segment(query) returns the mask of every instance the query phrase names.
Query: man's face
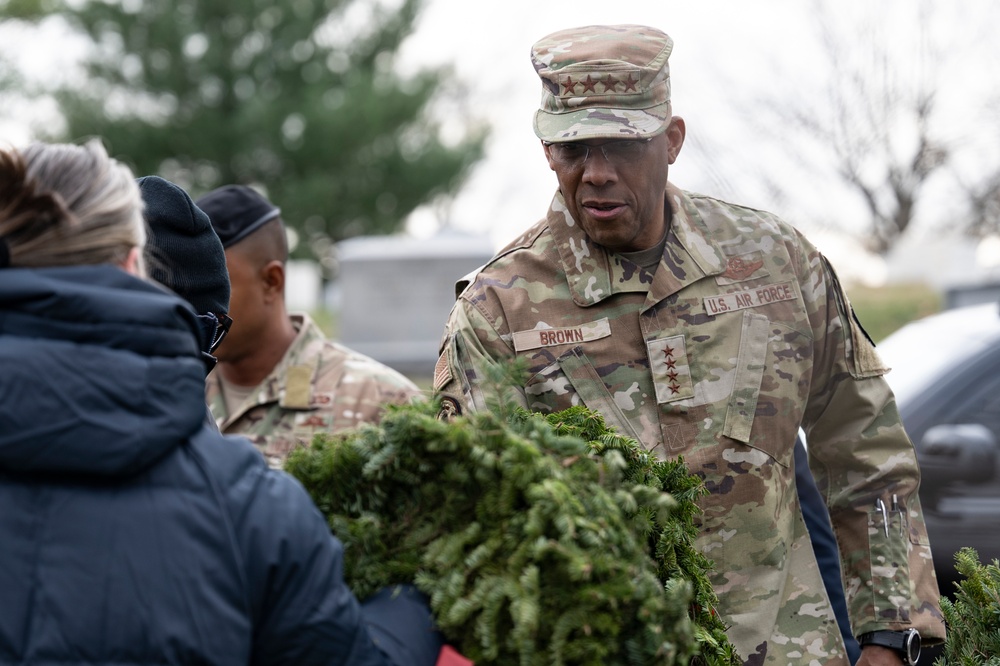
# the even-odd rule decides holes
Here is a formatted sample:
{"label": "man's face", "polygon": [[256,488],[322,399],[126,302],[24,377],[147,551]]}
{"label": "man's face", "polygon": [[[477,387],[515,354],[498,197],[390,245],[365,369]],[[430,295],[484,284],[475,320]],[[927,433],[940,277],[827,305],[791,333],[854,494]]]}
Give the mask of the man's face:
{"label": "man's face", "polygon": [[261,319],[267,315],[263,295],[264,290],[259,271],[254,263],[238,249],[238,245],[225,250],[227,267],[230,279],[231,290],[229,314],[233,320],[231,329],[214,354],[221,362],[233,362],[246,355],[253,353],[255,339],[260,329]]}
{"label": "man's face", "polygon": [[[667,181],[669,165],[674,162],[682,146],[685,132],[683,119],[674,116],[666,131],[648,141],[639,140],[626,151],[617,151],[615,146],[601,147],[607,140],[588,140],[577,142],[590,148],[587,158],[578,164],[567,164],[551,146],[544,146],[549,165],[556,174],[560,189],[570,212],[591,240],[615,252],[627,252],[647,249],[659,243],[665,229],[665,203],[664,192]],[[622,159],[622,154],[628,154],[628,159]]]}

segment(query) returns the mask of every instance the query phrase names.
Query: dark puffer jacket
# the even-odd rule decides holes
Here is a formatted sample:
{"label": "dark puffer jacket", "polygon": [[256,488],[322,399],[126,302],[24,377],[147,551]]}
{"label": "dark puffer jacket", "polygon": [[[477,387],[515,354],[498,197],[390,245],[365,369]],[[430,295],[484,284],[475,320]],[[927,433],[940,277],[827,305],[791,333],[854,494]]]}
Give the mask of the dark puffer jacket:
{"label": "dark puffer jacket", "polygon": [[291,477],[268,469],[259,453],[244,439],[223,437],[204,426],[203,369],[199,356],[194,315],[182,301],[111,266],[32,270],[0,269],[0,663],[61,664],[387,664],[370,638],[357,601],[342,579],[342,550],[304,490]]}

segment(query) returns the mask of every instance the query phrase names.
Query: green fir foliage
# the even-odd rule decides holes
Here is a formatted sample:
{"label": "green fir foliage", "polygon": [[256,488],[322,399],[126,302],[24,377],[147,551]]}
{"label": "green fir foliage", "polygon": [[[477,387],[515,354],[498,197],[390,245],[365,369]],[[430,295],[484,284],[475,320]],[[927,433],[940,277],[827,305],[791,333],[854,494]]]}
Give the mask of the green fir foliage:
{"label": "green fir foliage", "polygon": [[981,565],[977,551],[971,548],[963,548],[956,555],[956,568],[963,579],[958,583],[954,601],[942,596],[941,602],[948,633],[943,656],[935,661],[935,666],[1000,666],[1000,563],[994,559],[990,565]]}
{"label": "green fir foliage", "polygon": [[303,483],[345,546],[345,576],[362,599],[386,585],[411,581],[427,594],[438,623],[449,642],[478,664],[558,665],[563,664],[740,664],[714,609],[716,600],[706,576],[711,563],[693,549],[695,501],[705,490],[682,462],[657,462],[634,441],[610,432],[599,415],[581,406],[546,416],[514,408],[502,417],[492,412],[475,413],[446,422],[438,419],[438,405],[428,403],[390,408],[379,426],[367,425],[348,435],[317,438],[312,448],[295,451],[285,467]]}
{"label": "green fir foliage", "polygon": [[[658,566],[658,575],[666,587],[681,581],[691,585],[694,592],[692,610],[696,633],[703,651],[716,650],[723,663],[732,650],[725,635],[725,627],[714,611],[718,600],[706,574],[714,564],[693,546],[697,531],[693,520],[700,511],[695,501],[707,491],[700,479],[690,473],[682,458],[659,462],[635,440],[618,434],[609,429],[599,413],[581,406],[545,416],[546,421],[560,434],[576,436],[586,441],[594,453],[603,456],[614,450],[627,461],[625,480],[629,483],[645,485],[669,494],[677,503],[667,516],[655,515],[646,507],[634,509],[635,526],[648,538],[650,550]],[[525,419],[529,412],[519,411],[512,419]]]}

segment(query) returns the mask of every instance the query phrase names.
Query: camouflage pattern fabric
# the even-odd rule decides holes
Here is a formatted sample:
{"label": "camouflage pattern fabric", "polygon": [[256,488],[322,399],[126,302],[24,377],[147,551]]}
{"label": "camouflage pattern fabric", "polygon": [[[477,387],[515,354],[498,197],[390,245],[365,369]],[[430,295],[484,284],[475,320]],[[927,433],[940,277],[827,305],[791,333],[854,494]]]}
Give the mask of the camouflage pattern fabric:
{"label": "camouflage pattern fabric", "polygon": [[532,63],[542,82],[542,100],[534,119],[534,132],[540,139],[554,142],[601,138],[615,139],[653,136],[663,131],[671,118],[669,57],[673,47],[672,39],[661,31],[647,26],[619,25],[615,26],[586,26],[552,33],[534,44],[531,51]]}
{"label": "camouflage pattern fabric", "polygon": [[206,399],[221,433],[247,436],[265,456],[270,466],[280,468],[291,451],[298,446],[308,446],[316,433],[336,433],[353,428],[364,422],[378,422],[385,404],[404,404],[419,393],[417,387],[400,373],[368,357],[326,339],[320,329],[306,314],[293,314],[291,318],[298,335],[281,361],[270,374],[232,414],[227,413],[218,372],[209,375],[206,385]]}
{"label": "camouflage pattern fabric", "polygon": [[554,198],[547,217],[498,254],[461,293],[448,319],[434,386],[470,409],[483,410],[490,398],[488,367],[523,358],[531,374],[512,396],[529,409],[549,412],[582,403],[603,413],[609,423],[663,457],[682,456],[712,492],[702,501],[699,546],[715,563],[713,582],[732,641],[748,664],[847,664],[843,643],[823,585],[798,502],[793,463],[794,440],[801,424],[808,436],[812,470],[828,504],[840,548],[853,632],[917,627],[929,644],[944,639],[937,586],[917,492],[919,471],[874,347],[858,324],[828,262],[800,233],[773,215],[667,187],[666,196],[673,213],[663,257],[653,275],[590,241],[568,212],[560,193]]}

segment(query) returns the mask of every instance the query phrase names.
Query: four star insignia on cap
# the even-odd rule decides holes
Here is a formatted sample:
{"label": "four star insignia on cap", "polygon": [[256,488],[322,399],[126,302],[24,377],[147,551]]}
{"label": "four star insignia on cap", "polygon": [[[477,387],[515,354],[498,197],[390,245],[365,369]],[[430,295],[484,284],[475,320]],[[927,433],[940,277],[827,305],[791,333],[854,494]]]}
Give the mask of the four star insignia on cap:
{"label": "four star insignia on cap", "polygon": [[[575,81],[568,75],[562,84],[563,94],[578,95],[585,95],[589,94],[600,95],[617,92],[636,92],[639,81],[631,72],[625,77],[617,77],[611,74],[606,75],[603,79],[598,75],[588,74],[585,78]],[[583,86],[582,91],[577,93],[577,86]],[[603,90],[596,90],[598,85],[602,86]],[[618,86],[624,86],[621,90]]]}

